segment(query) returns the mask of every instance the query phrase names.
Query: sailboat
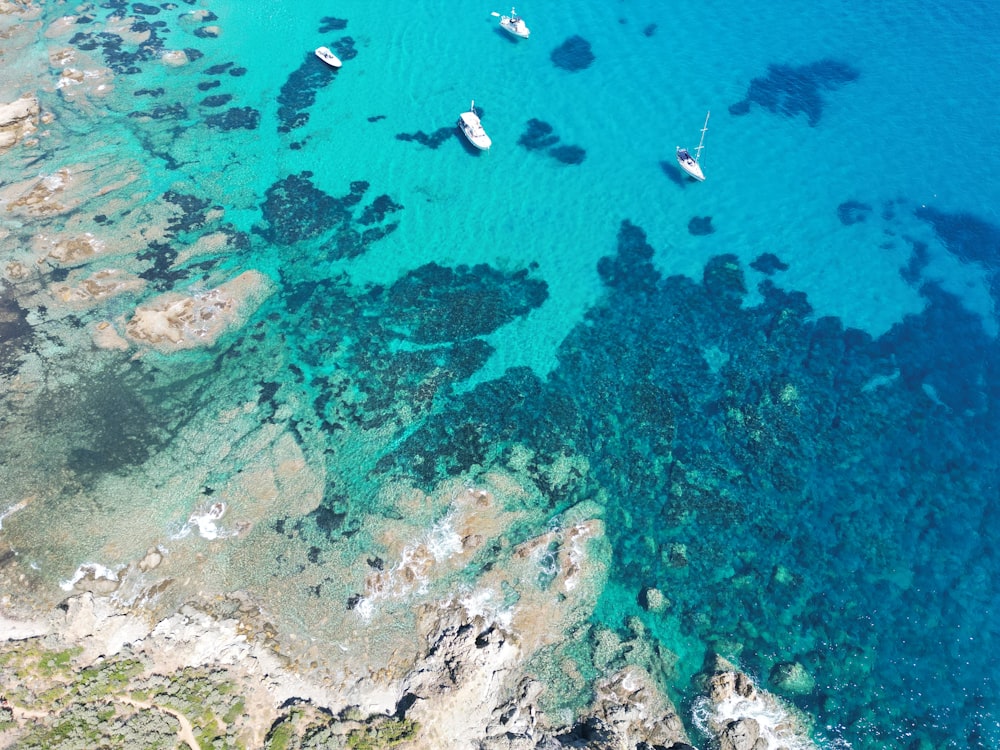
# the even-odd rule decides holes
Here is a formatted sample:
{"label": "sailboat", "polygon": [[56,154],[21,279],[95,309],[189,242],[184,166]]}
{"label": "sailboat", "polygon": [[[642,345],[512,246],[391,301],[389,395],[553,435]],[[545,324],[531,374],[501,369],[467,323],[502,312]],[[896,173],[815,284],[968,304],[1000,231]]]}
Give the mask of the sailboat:
{"label": "sailboat", "polygon": [[700,154],[703,148],[704,139],[710,114],[710,110],[706,116],[705,124],[701,130],[701,138],[698,146],[695,150],[695,155],[693,158],[688,150],[680,147],[676,147],[676,155],[678,163],[683,170],[691,177],[699,181],[705,181],[705,176],[699,164]]}

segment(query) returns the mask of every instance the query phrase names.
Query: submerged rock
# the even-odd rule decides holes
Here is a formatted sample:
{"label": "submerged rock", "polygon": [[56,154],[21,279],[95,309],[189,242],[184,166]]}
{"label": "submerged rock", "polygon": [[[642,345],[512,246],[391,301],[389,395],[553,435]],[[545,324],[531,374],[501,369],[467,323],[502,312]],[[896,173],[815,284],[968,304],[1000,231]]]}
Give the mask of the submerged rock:
{"label": "submerged rock", "polygon": [[770,684],[776,689],[787,694],[802,695],[810,693],[815,689],[815,679],[808,673],[803,665],[798,662],[780,662],[772,668],[769,678]]}

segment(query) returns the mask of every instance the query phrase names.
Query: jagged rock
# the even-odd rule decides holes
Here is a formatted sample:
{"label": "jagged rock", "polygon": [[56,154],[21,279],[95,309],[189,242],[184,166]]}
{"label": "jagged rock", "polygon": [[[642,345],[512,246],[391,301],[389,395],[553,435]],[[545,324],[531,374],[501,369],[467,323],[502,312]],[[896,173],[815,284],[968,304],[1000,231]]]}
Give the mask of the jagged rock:
{"label": "jagged rock", "polygon": [[727,723],[719,737],[719,750],[768,750],[769,744],[767,740],[761,736],[759,723],[754,718],[745,718]]}
{"label": "jagged rock", "polygon": [[736,698],[751,700],[756,699],[757,689],[752,680],[742,672],[734,671],[726,671],[713,676],[710,683],[711,687],[710,698],[715,703],[719,703]]}
{"label": "jagged rock", "polygon": [[769,750],[790,747],[807,749],[816,747],[809,738],[809,720],[799,710],[772,694],[759,689],[749,677],[723,658],[716,656],[709,667],[710,677],[706,685],[705,728],[715,739],[719,750]]}
{"label": "jagged rock", "polygon": [[39,104],[37,99],[29,93],[14,101],[7,104],[0,105],[0,152],[7,150],[23,139],[37,130],[39,119]]}
{"label": "jagged rock", "polygon": [[608,739],[608,747],[633,747],[640,741],[655,746],[667,746],[686,739],[682,722],[671,704],[657,688],[648,673],[636,666],[630,666],[597,683],[595,700],[590,713],[599,720]]}

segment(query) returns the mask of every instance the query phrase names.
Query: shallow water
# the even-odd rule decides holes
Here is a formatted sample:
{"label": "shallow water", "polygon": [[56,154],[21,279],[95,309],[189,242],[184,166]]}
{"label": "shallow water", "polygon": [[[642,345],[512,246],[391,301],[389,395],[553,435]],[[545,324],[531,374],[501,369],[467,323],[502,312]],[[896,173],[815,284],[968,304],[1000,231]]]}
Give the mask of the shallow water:
{"label": "shallow water", "polygon": [[[997,326],[1000,160],[985,124],[998,120],[998,17],[985,2],[803,8],[785,3],[585,3],[566,9],[519,6],[533,33],[524,43],[507,38],[486,10],[432,2],[419,14],[366,3],[243,6],[219,0],[205,6],[217,19],[193,19],[190,8],[106,3],[59,22],[63,8],[44,10],[3,86],[4,102],[33,91],[54,120],[0,165],[4,262],[2,516],[5,594],[53,601],[83,562],[117,569],[159,546],[171,575],[204,594],[249,589],[290,626],[323,644],[349,642],[366,575],[440,526],[457,489],[495,470],[514,476],[523,494],[508,490],[515,542],[559,525],[559,513],[583,499],[597,500],[607,524],[611,565],[592,622],[623,631],[635,615],[670,657],[648,665],[683,707],[707,650],[722,652],[763,681],[783,662],[801,663],[816,686],[784,695],[816,717],[816,739],[841,746],[995,747],[999,742],[996,651]],[[162,353],[123,338],[120,350],[97,335],[102,320],[123,336],[135,308],[166,292],[203,293],[251,268],[268,279],[243,320],[209,347]],[[59,174],[73,175],[55,210],[17,206],[15,184]],[[112,267],[137,283],[116,296],[66,302],[59,292]],[[453,123],[473,98],[495,146],[481,155],[462,142]],[[683,180],[672,156],[675,145],[695,146],[708,109],[703,185]],[[587,41],[594,60],[580,71],[554,66],[551,52],[575,36]],[[67,258],[58,240],[90,234],[102,243],[98,254]],[[592,676],[598,648],[584,638],[565,647]],[[661,614],[643,610],[639,592],[655,585],[671,602]],[[335,73],[311,55],[323,43],[345,60]],[[406,598],[376,602],[389,619],[408,609]],[[190,49],[187,65],[164,65],[164,51]],[[58,82],[66,66],[88,71],[81,84]],[[192,591],[180,588],[147,605],[167,607]],[[469,573],[450,572],[431,591],[439,594]],[[131,578],[116,594],[125,600],[145,588]]]}

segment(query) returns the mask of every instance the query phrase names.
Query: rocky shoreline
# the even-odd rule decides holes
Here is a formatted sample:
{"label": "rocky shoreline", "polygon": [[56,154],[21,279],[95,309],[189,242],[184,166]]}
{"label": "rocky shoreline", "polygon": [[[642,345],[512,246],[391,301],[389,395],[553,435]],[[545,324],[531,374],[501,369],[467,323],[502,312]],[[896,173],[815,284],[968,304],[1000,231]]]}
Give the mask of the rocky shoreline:
{"label": "rocky shoreline", "polygon": [[[6,703],[1,720],[3,746],[44,747],[59,735],[61,747],[81,746],[99,738],[125,748],[141,732],[160,731],[158,746],[289,748],[293,747],[532,748],[663,748],[681,750],[692,747],[676,710],[644,670],[630,665],[598,681],[590,710],[570,723],[555,721],[537,703],[546,686],[517,666],[521,651],[517,636],[480,615],[471,615],[460,602],[442,606],[428,621],[424,652],[411,672],[391,680],[374,675],[337,675],[322,667],[302,671],[265,643],[265,632],[247,632],[247,619],[220,619],[192,605],[156,624],[88,592],[71,598],[47,621],[2,621],[6,639],[0,651]],[[721,750],[808,747],[799,718],[721,659],[711,675],[706,675],[708,726]],[[784,718],[767,724],[759,717],[780,715]],[[103,718],[94,722],[86,708]]]}
{"label": "rocky shoreline", "polygon": [[[0,669],[5,701],[0,712],[0,747],[118,747],[263,748],[480,748],[484,750],[513,750],[573,748],[687,750],[694,747],[678,712],[646,670],[632,664],[604,675],[595,682],[590,707],[575,717],[552,715],[544,709],[545,681],[529,669],[524,635],[457,599],[423,606],[419,616],[421,649],[410,669],[355,674],[348,661],[337,662],[335,645],[326,658],[305,665],[276,646],[275,634],[250,599],[228,601],[237,607],[230,617],[211,612],[211,604],[186,604],[176,613],[155,623],[143,613],[117,606],[109,598],[88,592],[71,596],[50,617],[32,620],[1,619]],[[725,750],[789,750],[814,747],[806,734],[807,720],[720,657],[699,678],[705,694],[696,703],[694,724],[708,737],[705,746]]]}

